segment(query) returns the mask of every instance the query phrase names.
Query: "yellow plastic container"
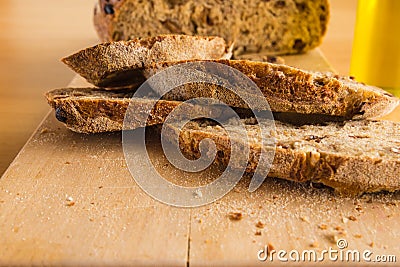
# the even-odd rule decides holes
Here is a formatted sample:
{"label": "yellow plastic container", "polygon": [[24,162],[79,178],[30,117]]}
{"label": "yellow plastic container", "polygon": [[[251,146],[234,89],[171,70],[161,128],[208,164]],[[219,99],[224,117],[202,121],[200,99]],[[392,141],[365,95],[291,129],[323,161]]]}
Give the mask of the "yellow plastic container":
{"label": "yellow plastic container", "polygon": [[350,72],[351,75],[356,77],[357,80],[369,84],[381,87],[400,97],[400,0],[358,0],[357,18],[355,32]]}

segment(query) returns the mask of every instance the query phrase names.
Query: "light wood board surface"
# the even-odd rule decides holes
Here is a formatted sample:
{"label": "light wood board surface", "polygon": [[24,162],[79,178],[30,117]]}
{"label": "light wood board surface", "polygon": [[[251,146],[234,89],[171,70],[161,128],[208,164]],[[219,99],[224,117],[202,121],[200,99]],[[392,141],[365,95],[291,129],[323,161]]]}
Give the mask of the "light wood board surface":
{"label": "light wood board surface", "polygon": [[[278,265],[280,261],[262,262],[257,260],[257,252],[268,244],[277,250],[299,250],[314,249],[318,251],[331,248],[337,249],[336,240],[344,237],[349,245],[348,249],[370,250],[376,255],[396,255],[399,259],[400,243],[400,214],[399,210],[400,194],[369,194],[357,199],[337,197],[329,189],[315,189],[307,185],[301,185],[269,178],[254,194],[247,191],[248,179],[243,179],[237,187],[222,199],[210,205],[193,209],[175,208],[159,203],[144,193],[136,184],[127,169],[122,151],[121,134],[80,135],[69,131],[50,112],[0,180],[0,265],[103,265],[227,266]],[[180,183],[199,180],[206,181],[213,178],[214,170],[198,174],[183,174],[170,166],[164,157],[157,142],[153,142],[148,151],[160,172]],[[330,66],[317,50],[304,55],[285,58],[288,64],[314,70],[329,70]],[[229,212],[239,212],[244,217],[234,222],[228,218]],[[83,84],[82,80],[75,78],[73,85],[78,86]],[[263,224],[262,228],[255,226],[259,222]],[[398,111],[393,118],[400,118]]]}

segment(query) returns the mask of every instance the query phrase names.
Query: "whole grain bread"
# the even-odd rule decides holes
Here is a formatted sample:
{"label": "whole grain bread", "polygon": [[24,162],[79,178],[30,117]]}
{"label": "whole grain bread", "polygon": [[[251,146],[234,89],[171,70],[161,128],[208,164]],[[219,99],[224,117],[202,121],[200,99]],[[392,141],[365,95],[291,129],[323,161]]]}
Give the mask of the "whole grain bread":
{"label": "whole grain bread", "polygon": [[[338,123],[333,122],[322,125],[311,125],[295,126],[275,121],[275,130],[268,131],[267,138],[274,137],[276,141],[276,147],[269,145],[261,146],[261,139],[260,130],[254,119],[246,119],[241,122],[245,124],[250,143],[245,143],[246,137],[238,129],[238,125],[228,122],[222,127],[210,120],[192,121],[185,125],[181,132],[172,124],[167,125],[167,138],[179,134],[179,145],[185,156],[198,159],[200,157],[199,146],[200,141],[206,139],[205,144],[210,144],[209,139],[214,141],[217,151],[214,162],[223,166],[227,166],[230,159],[230,147],[233,139],[239,143],[239,149],[243,151],[245,146],[249,146],[250,156],[243,154],[240,159],[248,162],[246,172],[251,173],[255,171],[261,149],[266,152],[274,150],[275,154],[271,168],[268,176],[300,182],[310,182],[323,183],[341,193],[356,195],[366,192],[389,191],[400,190],[400,124],[387,121],[350,121]],[[204,152],[205,157],[210,156]],[[171,138],[171,143],[176,139]],[[237,165],[234,161],[233,168]],[[231,135],[226,134],[230,131]]]}
{"label": "whole grain bread", "polygon": [[[256,62],[244,60],[221,60],[209,60],[190,65],[191,69],[204,73],[219,74],[218,82],[225,81],[228,85],[233,80],[244,80],[236,74],[238,73],[223,66],[228,66],[239,71],[248,77],[258,86],[273,112],[279,112],[328,115],[342,117],[346,119],[361,119],[379,117],[389,113],[399,104],[399,99],[379,88],[363,84],[356,81],[351,77],[340,76],[330,73],[311,72],[288,66],[262,62]],[[210,97],[218,99],[233,107],[244,108],[248,107],[240,97],[231,91],[214,84],[204,83],[188,83],[165,94],[162,99],[180,101],[198,97]],[[185,63],[191,63],[195,61],[186,61],[182,62],[165,62],[155,63],[144,70],[143,74],[148,78],[169,67]],[[256,108],[258,103],[263,103],[264,99],[258,99],[258,95],[252,95],[251,99]],[[153,87],[156,91],[162,87]],[[220,63],[218,64],[207,64],[209,63]]]}
{"label": "whole grain bread", "polygon": [[[130,90],[123,90],[113,91],[97,88],[64,88],[50,91],[45,95],[49,104],[55,111],[55,115],[58,120],[66,125],[70,130],[81,133],[95,133],[121,131],[124,125],[124,118],[129,105],[135,112],[131,114],[130,120],[130,124],[126,124],[124,129],[135,129],[139,127],[149,126],[163,123],[165,118],[182,102],[161,100],[157,101],[153,99],[151,95],[139,97],[133,97],[134,92]],[[197,105],[187,105],[184,110],[184,115],[189,115],[200,110],[207,112],[212,116],[219,116],[219,110]],[[146,111],[152,108],[149,118],[148,117]]]}
{"label": "whole grain bread", "polygon": [[231,54],[225,42],[221,37],[177,35],[163,35],[154,37],[107,43],[100,44],[80,51],[62,59],[63,62],[89,82],[100,87],[121,87],[129,81],[130,86],[144,82],[143,77],[137,75],[135,69],[144,67],[154,62],[163,61],[171,61],[197,59],[211,59],[230,58]]}
{"label": "whole grain bread", "polygon": [[278,54],[301,53],[309,50],[319,45],[326,31],[329,15],[329,0],[315,0],[311,1],[299,0],[281,0],[263,1],[231,0],[225,1],[203,0],[196,1],[190,0],[161,0],[157,1],[151,0],[146,1],[128,0],[98,0],[94,13],[94,24],[99,36],[102,41],[112,41],[127,40],[137,37],[143,37],[164,34],[212,35],[221,36],[229,42],[235,42],[235,55],[247,53],[257,53],[263,51],[272,54]]}

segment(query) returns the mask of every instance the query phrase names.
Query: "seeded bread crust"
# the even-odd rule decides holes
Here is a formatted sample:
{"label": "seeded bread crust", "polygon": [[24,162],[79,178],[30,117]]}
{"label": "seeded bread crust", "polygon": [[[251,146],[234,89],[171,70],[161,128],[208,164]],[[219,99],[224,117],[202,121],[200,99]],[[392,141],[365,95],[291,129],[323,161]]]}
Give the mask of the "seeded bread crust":
{"label": "seeded bread crust", "polygon": [[[379,88],[360,83],[349,77],[340,76],[329,73],[310,72],[285,65],[272,64],[267,62],[256,62],[244,60],[206,60],[205,62],[211,62],[223,64],[238,70],[249,78],[258,86],[273,112],[278,112],[327,115],[342,117],[346,119],[360,119],[380,117],[389,113],[399,104],[399,99]],[[210,97],[218,99],[233,107],[248,108],[240,97],[230,91],[219,86],[208,84],[187,84],[165,94],[163,99],[180,101],[198,97]],[[227,81],[232,81],[236,74],[228,69],[217,64],[198,64],[197,70],[207,73],[216,73]],[[194,61],[186,61],[182,62],[167,62],[155,63],[145,70],[144,74],[147,78],[171,66]],[[255,95],[252,99],[253,103],[257,108],[257,103],[262,103],[265,99],[258,99]],[[241,80],[240,76],[236,80]]]}
{"label": "seeded bread crust", "polygon": [[[125,129],[135,129],[141,127],[162,124],[171,111],[182,103],[177,101],[154,100],[151,95],[139,98],[131,96],[135,93],[130,90],[110,91],[102,89],[88,88],[64,88],[50,91],[45,95],[49,104],[55,111],[55,115],[58,120],[66,125],[66,127],[75,132],[82,133],[97,133],[119,131],[123,129],[124,118],[129,105],[135,111],[130,118],[130,125],[125,125]],[[183,109],[187,115],[200,110],[206,110],[212,116],[219,116],[219,110],[206,107],[190,105],[189,104]],[[153,108],[148,119],[145,111]]]}
{"label": "seeded bread crust", "polygon": [[[350,121],[343,123],[328,123],[324,125],[306,125],[299,127],[275,121],[275,131],[271,131],[269,136],[275,137],[277,142],[273,163],[268,176],[300,182],[310,181],[324,184],[333,188],[339,193],[357,195],[367,192],[390,191],[400,190],[400,124],[386,121],[366,121]],[[236,125],[227,123],[224,128],[235,133],[229,138],[226,131],[220,126],[210,121],[205,120],[194,122],[189,122],[179,135],[180,148],[187,157],[194,158],[200,158],[199,142],[206,138],[213,140],[218,151],[214,162],[227,167],[230,157],[230,139],[240,143],[240,148],[245,147],[246,137],[239,133]],[[259,128],[253,119],[242,120],[245,124],[249,140],[250,156],[243,155],[242,160],[250,159],[246,171],[250,173],[255,171],[261,149],[268,152],[275,148],[271,146],[261,146],[261,140]],[[169,132],[168,136],[172,136],[171,132],[180,133],[172,124],[167,127]]]}
{"label": "seeded bread crust", "polygon": [[80,51],[72,55],[62,59],[64,63],[88,81],[93,84],[100,87],[120,87],[128,81],[130,85],[141,84],[144,78],[137,75],[135,69],[144,67],[154,62],[163,61],[174,61],[196,59],[211,59],[230,58],[231,55],[224,40],[220,37],[202,36],[172,35],[162,35],[154,37],[138,39],[134,39],[130,41],[113,42],[100,44]]}
{"label": "seeded bread crust", "polygon": [[305,52],[319,45],[326,31],[329,15],[329,0],[315,0],[311,1],[299,0],[274,0],[262,1],[232,0],[226,1],[204,0],[195,1],[189,0],[150,0],[146,1],[128,0],[98,0],[94,10],[94,24],[99,36],[102,41],[112,41],[127,40],[137,37],[146,37],[163,34],[214,35],[223,37],[230,43],[235,42],[234,55],[249,53],[267,52],[271,54],[289,54]]}

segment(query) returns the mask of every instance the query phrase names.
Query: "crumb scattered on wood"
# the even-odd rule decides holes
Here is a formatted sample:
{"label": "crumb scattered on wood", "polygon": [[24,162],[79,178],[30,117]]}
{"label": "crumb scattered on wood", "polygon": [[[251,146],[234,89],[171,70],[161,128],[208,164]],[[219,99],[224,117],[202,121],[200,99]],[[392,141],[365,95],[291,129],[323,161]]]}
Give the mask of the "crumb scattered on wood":
{"label": "crumb scattered on wood", "polygon": [[50,131],[46,128],[44,128],[39,132],[42,134],[48,133]]}
{"label": "crumb scattered on wood", "polygon": [[256,236],[261,236],[262,234],[263,233],[259,230],[258,229],[255,233]]}
{"label": "crumb scattered on wood", "polygon": [[364,209],[360,206],[362,205],[357,205],[355,209],[360,212]]}
{"label": "crumb scattered on wood", "polygon": [[357,221],[357,218],[356,217],[351,215],[351,216],[348,217],[349,220],[353,221]]}
{"label": "crumb scattered on wood", "polygon": [[318,229],[325,230],[328,228],[326,224],[321,224],[318,226],[320,228]]}
{"label": "crumb scattered on wood", "polygon": [[347,222],[348,224],[349,219],[345,217],[343,217],[342,220],[342,222],[346,224]]}
{"label": "crumb scattered on wood", "polygon": [[75,202],[71,196],[68,196],[66,199],[66,206],[70,207],[75,205]]}
{"label": "crumb scattered on wood", "polygon": [[301,216],[300,219],[304,222],[310,223],[308,222],[310,222],[308,217],[304,216]]}
{"label": "crumb scattered on wood", "polygon": [[262,228],[261,229],[265,227],[265,224],[260,221],[258,221],[255,226],[258,228]]}
{"label": "crumb scattered on wood", "polygon": [[319,243],[316,241],[315,241],[311,243],[310,246],[310,247],[314,248],[318,248],[319,247]]}
{"label": "crumb scattered on wood", "polygon": [[66,165],[70,165],[72,163],[68,161],[65,162]]}
{"label": "crumb scattered on wood", "polygon": [[370,242],[368,245],[372,248],[373,248],[375,244],[373,243],[375,242]]}
{"label": "crumb scattered on wood", "polygon": [[243,218],[243,214],[240,212],[229,212],[228,214],[228,218],[233,221],[238,221],[242,219]]}
{"label": "crumb scattered on wood", "polygon": [[270,243],[268,243],[267,246],[268,251],[267,252],[267,256],[269,256],[272,250],[275,250],[275,247]]}
{"label": "crumb scattered on wood", "polygon": [[354,237],[357,238],[362,238],[362,235],[360,234],[355,234]]}

